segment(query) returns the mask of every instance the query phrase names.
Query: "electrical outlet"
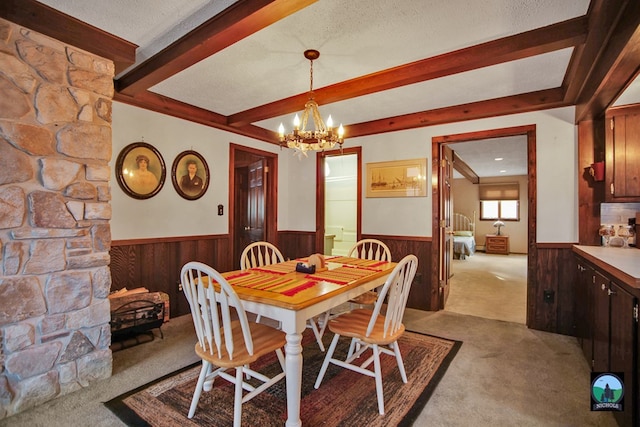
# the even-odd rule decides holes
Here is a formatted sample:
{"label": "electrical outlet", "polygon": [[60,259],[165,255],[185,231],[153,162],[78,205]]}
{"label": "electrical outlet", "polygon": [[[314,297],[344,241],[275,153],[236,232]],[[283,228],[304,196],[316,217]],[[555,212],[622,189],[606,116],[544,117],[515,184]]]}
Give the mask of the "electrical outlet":
{"label": "electrical outlet", "polygon": [[555,292],[552,290],[544,290],[543,295],[544,302],[548,303],[552,303],[554,302]]}
{"label": "electrical outlet", "polygon": [[180,283],[178,283],[178,291],[181,292],[183,291],[182,284]]}
{"label": "electrical outlet", "polygon": [[224,205],[220,204],[218,206],[218,215],[221,216],[223,215],[223,206]]}

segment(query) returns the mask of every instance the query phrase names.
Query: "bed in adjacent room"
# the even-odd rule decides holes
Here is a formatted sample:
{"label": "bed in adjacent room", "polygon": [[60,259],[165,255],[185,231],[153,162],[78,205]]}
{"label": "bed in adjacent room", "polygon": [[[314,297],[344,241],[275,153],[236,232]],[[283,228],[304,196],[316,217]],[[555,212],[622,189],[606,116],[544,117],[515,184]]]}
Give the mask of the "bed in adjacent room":
{"label": "bed in adjacent room", "polygon": [[463,259],[474,254],[476,249],[475,234],[475,217],[473,221],[468,217],[459,213],[454,213],[453,218],[453,244],[454,258]]}

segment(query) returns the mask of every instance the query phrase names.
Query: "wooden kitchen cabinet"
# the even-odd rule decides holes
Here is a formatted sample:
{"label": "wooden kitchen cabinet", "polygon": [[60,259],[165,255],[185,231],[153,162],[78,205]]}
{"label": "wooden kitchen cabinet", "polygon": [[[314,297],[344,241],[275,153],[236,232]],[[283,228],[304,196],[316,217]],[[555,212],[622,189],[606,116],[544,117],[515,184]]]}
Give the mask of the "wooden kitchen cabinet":
{"label": "wooden kitchen cabinet", "polygon": [[592,369],[593,367],[593,320],[594,316],[593,311],[595,286],[593,284],[594,270],[590,265],[583,262],[578,258],[577,267],[577,272],[574,295],[576,295],[574,304],[575,322],[575,335],[578,339],[584,354]]}
{"label": "wooden kitchen cabinet", "polygon": [[634,358],[638,357],[636,345],[638,320],[637,315],[638,306],[637,299],[613,281],[610,284],[610,364],[609,368],[610,372],[624,372],[625,386],[625,412],[615,412],[614,415],[620,426],[637,426],[640,415],[638,405],[638,375]]}
{"label": "wooden kitchen cabinet", "polygon": [[625,385],[624,412],[613,412],[619,426],[636,426],[639,420],[638,405],[639,401],[638,390],[640,379],[637,362],[640,355],[637,336],[638,312],[638,298],[601,269],[593,266],[578,256],[576,286],[579,290],[576,308],[576,334],[581,344],[584,353],[594,372],[623,372]]}
{"label": "wooden kitchen cabinet", "polygon": [[605,152],[605,179],[606,183],[605,198],[607,202],[640,202],[640,104],[630,107],[614,108],[607,111],[605,123],[605,141],[606,145]]}
{"label": "wooden kitchen cabinet", "polygon": [[488,254],[502,254],[509,255],[509,236],[503,235],[485,235],[485,252]]}

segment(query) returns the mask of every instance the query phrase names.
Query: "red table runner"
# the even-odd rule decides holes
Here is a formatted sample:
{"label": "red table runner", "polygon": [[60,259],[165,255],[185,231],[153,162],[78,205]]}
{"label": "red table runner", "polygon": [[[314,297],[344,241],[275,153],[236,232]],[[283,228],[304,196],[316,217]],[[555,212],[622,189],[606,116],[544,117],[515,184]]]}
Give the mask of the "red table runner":
{"label": "red table runner", "polygon": [[249,271],[239,273],[235,272],[227,276],[224,273],[223,275],[232,286],[236,286],[278,293],[288,296],[292,296],[301,291],[311,287],[318,283],[305,277],[291,277],[289,278],[278,275],[257,274]]}
{"label": "red table runner", "polygon": [[320,281],[326,281],[339,284],[346,284],[370,275],[375,273],[370,269],[366,269],[358,267],[347,266],[343,266],[335,269],[323,271],[318,273],[306,275],[307,278]]}
{"label": "red table runner", "polygon": [[387,261],[382,261],[361,259],[357,258],[347,257],[337,256],[326,260],[329,262],[344,264],[349,265],[356,266],[360,268],[365,268],[372,269],[378,271],[382,270],[381,266],[390,263]]}

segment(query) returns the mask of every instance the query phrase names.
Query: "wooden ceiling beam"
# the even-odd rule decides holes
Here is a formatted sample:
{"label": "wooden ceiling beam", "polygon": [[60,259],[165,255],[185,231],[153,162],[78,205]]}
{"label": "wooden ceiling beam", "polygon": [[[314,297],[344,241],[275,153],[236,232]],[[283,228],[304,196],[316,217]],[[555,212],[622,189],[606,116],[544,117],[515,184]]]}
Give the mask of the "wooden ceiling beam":
{"label": "wooden ceiling beam", "polygon": [[564,90],[560,87],[556,88],[465,104],[409,114],[371,121],[345,126],[345,138],[351,138],[423,127],[485,118],[501,116],[561,107],[570,105],[564,98]]}
{"label": "wooden ceiling beam", "polygon": [[576,123],[601,117],[635,78],[640,70],[640,3],[636,0],[630,0],[619,11],[619,18],[602,48],[602,53],[595,63],[578,96],[576,104]]}
{"label": "wooden ceiling beam", "polygon": [[[320,104],[327,104],[437,78],[538,55],[581,44],[585,41],[587,34],[587,19],[583,16],[511,36],[395,67],[314,90],[315,100]],[[308,92],[297,95],[237,113],[229,116],[229,126],[239,126],[298,111],[308,101]]]}
{"label": "wooden ceiling beam", "polygon": [[317,1],[318,0],[240,0],[147,60],[132,70],[116,80],[116,90],[127,95],[133,95],[151,87],[218,52],[244,38],[276,22]]}
{"label": "wooden ceiling beam", "polygon": [[587,14],[588,22],[588,33],[584,44],[575,50],[564,78],[563,87],[565,87],[565,98],[570,101],[576,102],[579,94],[583,89],[586,80],[591,73],[600,56],[602,55],[615,23],[619,18],[622,7],[629,0],[591,0]]}
{"label": "wooden ceiling beam", "polygon": [[135,51],[138,46],[61,12],[35,0],[1,0],[0,5],[0,17],[32,30],[114,62],[116,73],[120,72],[135,63]]}
{"label": "wooden ceiling beam", "polygon": [[[382,119],[350,125],[345,128],[345,138],[352,138],[382,133],[398,131],[456,122],[562,107],[571,105],[564,100],[562,87],[540,91],[448,107]],[[113,100],[226,131],[278,145],[279,141],[277,133],[267,129],[252,125],[238,127],[228,125],[228,117],[151,92],[145,91],[132,97],[121,93],[116,93]]]}
{"label": "wooden ceiling beam", "polygon": [[[387,118],[350,125],[345,128],[345,138],[352,138],[382,133],[399,131],[456,122],[562,107],[569,105],[563,96],[564,92],[562,88],[555,88],[546,90],[476,102]],[[277,145],[279,145],[279,140],[276,132],[252,125],[247,125],[239,127],[228,125],[228,117],[151,92],[145,91],[134,96],[130,96],[119,93],[115,94],[114,101],[120,102],[234,133]]]}
{"label": "wooden ceiling beam", "polygon": [[453,149],[453,168],[469,181],[474,184],[478,184],[480,181],[480,179],[473,169],[456,153],[455,149]]}
{"label": "wooden ceiling beam", "polygon": [[279,140],[276,132],[252,125],[248,125],[240,127],[231,127],[226,124],[227,117],[180,101],[148,91],[144,91],[133,96],[115,92],[114,101],[121,102],[130,105],[164,114],[218,129],[227,131],[273,144],[279,145]]}

